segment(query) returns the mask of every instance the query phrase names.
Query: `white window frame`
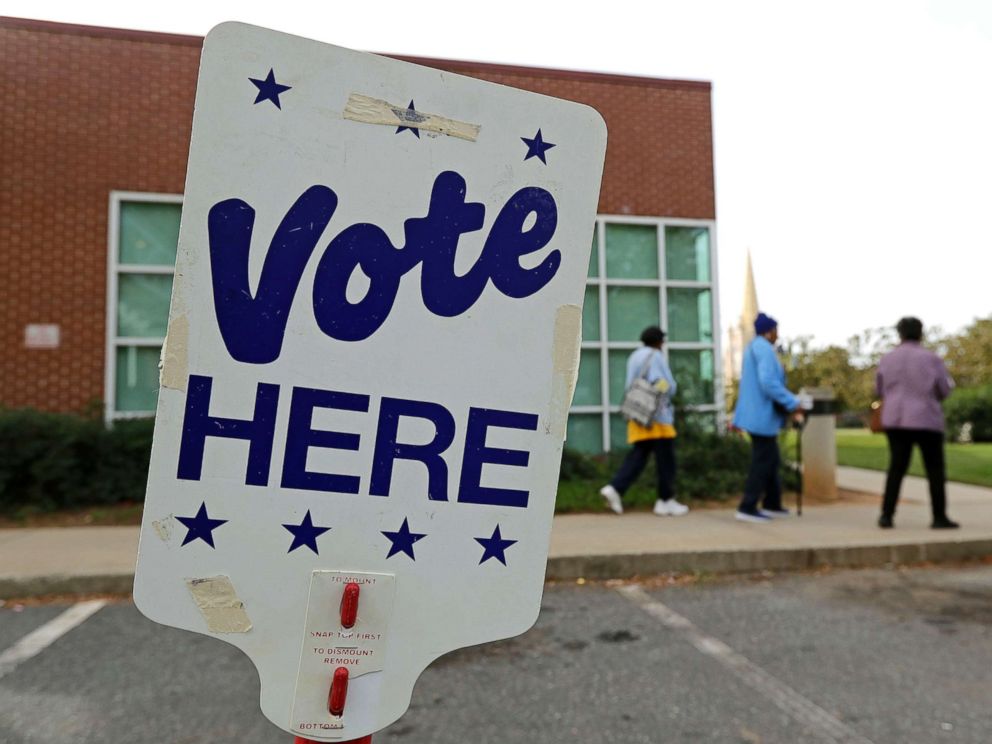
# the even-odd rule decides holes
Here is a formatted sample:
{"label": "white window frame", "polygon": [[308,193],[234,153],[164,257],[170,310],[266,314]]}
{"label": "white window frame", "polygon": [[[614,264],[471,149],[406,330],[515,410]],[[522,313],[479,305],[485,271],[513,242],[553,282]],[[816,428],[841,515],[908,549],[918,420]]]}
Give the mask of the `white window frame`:
{"label": "white window frame", "polygon": [[165,337],[121,337],[117,335],[118,287],[120,274],[153,274],[174,276],[175,267],[119,263],[121,204],[126,202],[182,204],[183,198],[181,194],[123,191],[113,190],[109,196],[108,223],[108,258],[107,263],[105,376],[104,397],[104,420],[109,423],[116,420],[153,417],[156,411],[116,411],[116,370],[117,348],[124,346],[162,347]]}
{"label": "white window frame", "polygon": [[[607,289],[612,286],[623,286],[656,288],[659,294],[660,323],[662,328],[668,328],[667,288],[677,287],[710,289],[712,304],[713,342],[665,342],[665,355],[668,359],[668,350],[712,350],[714,362],[714,403],[687,406],[687,410],[716,413],[719,430],[724,426],[724,405],[725,393],[722,383],[722,361],[718,258],[715,220],[701,220],[678,218],[600,214],[596,219],[597,255],[597,276],[587,278],[586,287],[597,287],[599,302],[599,340],[582,342],[581,349],[598,351],[600,363],[601,404],[572,406],[569,413],[582,414],[599,414],[601,420],[602,452],[611,451],[610,420],[611,414],[618,413],[621,407],[609,403],[609,350],[634,350],[641,345],[636,341],[615,342],[608,339],[607,328]],[[658,279],[609,279],[606,274],[606,224],[650,225],[656,228],[658,259]],[[692,227],[707,228],[709,233],[710,282],[667,280],[666,271],[665,227]]]}

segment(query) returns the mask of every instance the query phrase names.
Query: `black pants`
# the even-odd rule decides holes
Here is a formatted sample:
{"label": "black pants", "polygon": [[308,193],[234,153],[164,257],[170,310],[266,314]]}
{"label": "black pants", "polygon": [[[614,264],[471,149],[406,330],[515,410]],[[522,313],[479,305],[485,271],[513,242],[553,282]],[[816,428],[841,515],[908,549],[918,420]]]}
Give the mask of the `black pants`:
{"label": "black pants", "polygon": [[782,510],[782,490],[779,470],[781,461],[777,437],[750,434],[751,444],[751,460],[742,499],[739,506],[739,511],[753,514],[757,511],[759,501],[764,493],[763,507],[770,510]]}
{"label": "black pants", "polygon": [[652,452],[654,453],[657,473],[657,491],[659,499],[666,501],[674,497],[674,484],[676,467],[675,460],[674,439],[670,438],[644,440],[634,443],[611,484],[622,496],[642,472]]}
{"label": "black pants", "polygon": [[890,459],[883,499],[882,512],[884,516],[893,517],[899,497],[902,480],[908,468],[914,443],[919,445],[928,479],[933,519],[938,521],[946,519],[945,468],[944,459],[944,436],[942,432],[928,430],[906,429],[886,429],[890,453]]}

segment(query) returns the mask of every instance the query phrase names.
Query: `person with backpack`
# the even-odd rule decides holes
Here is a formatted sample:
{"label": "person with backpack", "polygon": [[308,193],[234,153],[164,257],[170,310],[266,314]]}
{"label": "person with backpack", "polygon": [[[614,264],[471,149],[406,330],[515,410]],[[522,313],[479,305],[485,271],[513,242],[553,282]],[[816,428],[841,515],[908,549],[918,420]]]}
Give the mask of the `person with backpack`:
{"label": "person with backpack", "polygon": [[658,326],[651,326],[643,330],[640,339],[643,345],[628,357],[625,389],[629,390],[637,380],[646,380],[657,392],[657,407],[649,415],[645,425],[630,418],[627,423],[627,440],[632,446],[620,468],[609,484],[602,487],[599,492],[611,510],[618,515],[623,513],[623,495],[643,471],[650,456],[654,455],[657,474],[657,499],[652,512],[658,516],[682,516],[689,512],[689,508],[675,499],[675,447],[674,408],[671,400],[677,386],[661,348],[666,335]]}

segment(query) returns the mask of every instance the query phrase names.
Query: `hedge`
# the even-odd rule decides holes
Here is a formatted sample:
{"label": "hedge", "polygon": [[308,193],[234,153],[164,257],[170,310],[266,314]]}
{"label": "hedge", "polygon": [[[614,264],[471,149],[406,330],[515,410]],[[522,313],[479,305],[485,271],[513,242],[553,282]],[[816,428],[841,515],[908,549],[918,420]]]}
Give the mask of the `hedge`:
{"label": "hedge", "polygon": [[[687,427],[683,424],[676,442],[676,497],[682,500],[720,500],[740,494],[749,465],[750,447],[746,439],[733,435],[720,435]],[[603,455],[582,454],[566,447],[563,457],[556,506],[558,512],[603,510],[603,502],[597,491],[615,474],[627,452],[627,448]],[[651,506],[656,499],[655,468],[652,460],[636,483],[625,496],[624,501],[629,506]]]}
{"label": "hedge", "polygon": [[[956,389],[944,404],[944,409],[949,437],[953,440],[958,440],[964,430],[969,432],[971,442],[992,442],[992,383],[979,387]],[[970,431],[964,427],[970,424]]]}
{"label": "hedge", "polygon": [[[110,428],[97,416],[44,413],[29,409],[0,411],[0,513],[15,514],[25,509],[47,511],[117,503],[143,501],[152,439],[153,419],[117,421]],[[746,439],[699,430],[682,420],[676,445],[677,471],[676,491],[680,499],[717,499],[740,492],[748,466],[749,448]],[[566,449],[561,465],[561,480],[557,500],[558,511],[601,510],[603,505],[598,488],[610,480],[625,455],[626,450],[605,455],[585,455]],[[625,500],[632,506],[653,504],[655,495],[653,462]]]}
{"label": "hedge", "polygon": [[153,423],[151,419],[121,421],[108,428],[99,417],[49,413],[26,409],[0,411],[0,513],[14,513],[26,507],[44,511],[127,501],[142,501],[144,496],[151,446]]}

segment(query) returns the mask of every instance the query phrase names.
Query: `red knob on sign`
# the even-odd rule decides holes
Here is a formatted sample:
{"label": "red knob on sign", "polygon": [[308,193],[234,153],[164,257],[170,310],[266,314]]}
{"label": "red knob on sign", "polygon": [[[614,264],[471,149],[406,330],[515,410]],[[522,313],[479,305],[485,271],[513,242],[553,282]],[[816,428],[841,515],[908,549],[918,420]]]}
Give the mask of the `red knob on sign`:
{"label": "red knob on sign", "polygon": [[341,622],[343,628],[350,629],[356,624],[360,589],[359,584],[350,582],[345,585],[340,608]]}
{"label": "red knob on sign", "polygon": [[331,686],[328,698],[328,709],[332,716],[341,716],[344,710],[346,701],[349,679],[349,670],[345,667],[338,667],[334,672]]}

